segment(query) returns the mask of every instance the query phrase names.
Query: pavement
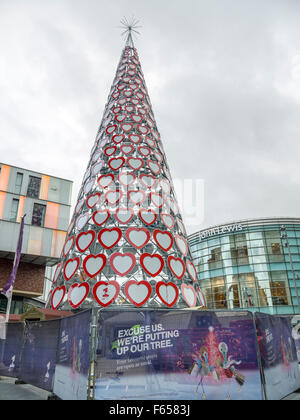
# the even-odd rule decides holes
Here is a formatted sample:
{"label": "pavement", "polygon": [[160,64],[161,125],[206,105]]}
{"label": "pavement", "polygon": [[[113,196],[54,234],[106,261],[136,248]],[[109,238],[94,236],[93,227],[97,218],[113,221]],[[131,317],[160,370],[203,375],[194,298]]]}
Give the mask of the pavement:
{"label": "pavement", "polygon": [[[15,384],[16,378],[0,377],[0,401],[7,400],[47,400],[53,394],[46,391],[28,384]],[[282,400],[300,400],[300,389],[298,392],[289,395]]]}

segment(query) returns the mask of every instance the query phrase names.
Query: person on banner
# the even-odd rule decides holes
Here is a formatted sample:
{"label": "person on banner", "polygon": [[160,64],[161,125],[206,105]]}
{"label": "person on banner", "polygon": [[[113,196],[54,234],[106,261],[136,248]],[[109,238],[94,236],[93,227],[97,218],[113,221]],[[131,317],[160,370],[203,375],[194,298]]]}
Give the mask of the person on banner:
{"label": "person on banner", "polygon": [[206,399],[207,397],[205,391],[203,381],[204,383],[204,378],[210,376],[212,373],[217,381],[219,379],[217,375],[217,373],[215,369],[215,366],[209,364],[208,357],[208,351],[207,347],[203,346],[204,347],[201,347],[199,355],[193,354],[194,359],[194,363],[190,370],[190,375],[196,377],[200,376],[200,380],[195,390],[195,393],[198,393],[199,386],[201,385],[202,389],[202,399]]}

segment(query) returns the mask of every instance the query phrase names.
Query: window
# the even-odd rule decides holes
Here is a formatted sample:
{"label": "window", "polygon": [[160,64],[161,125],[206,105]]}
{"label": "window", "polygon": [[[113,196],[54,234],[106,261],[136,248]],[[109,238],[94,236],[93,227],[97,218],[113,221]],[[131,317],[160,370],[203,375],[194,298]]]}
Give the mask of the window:
{"label": "window", "polygon": [[29,182],[27,192],[27,196],[33,198],[39,198],[41,181],[41,178],[33,177],[34,176],[29,176]]}
{"label": "window", "polygon": [[19,206],[19,200],[17,199],[13,199],[12,202],[10,217],[10,221],[15,222],[17,219],[18,210]]}
{"label": "window", "polygon": [[32,221],[32,225],[40,226],[43,227],[44,225],[45,219],[46,207],[47,206],[36,203],[35,202],[33,209]]}
{"label": "window", "polygon": [[15,192],[16,194],[20,194],[21,193],[21,189],[23,181],[23,174],[21,173],[17,173],[15,187]]}

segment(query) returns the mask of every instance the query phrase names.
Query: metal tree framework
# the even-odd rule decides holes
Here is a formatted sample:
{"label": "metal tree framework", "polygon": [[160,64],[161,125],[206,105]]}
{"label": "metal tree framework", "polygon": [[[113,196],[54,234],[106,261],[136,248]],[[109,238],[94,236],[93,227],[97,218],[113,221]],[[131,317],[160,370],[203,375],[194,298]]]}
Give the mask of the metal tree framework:
{"label": "metal tree framework", "polygon": [[189,247],[184,226],[175,195],[172,180],[160,136],[157,128],[137,51],[132,41],[137,22],[120,21],[125,27],[126,42],[115,76],[103,116],[90,157],[60,260],[53,277],[53,286],[47,303],[54,309],[98,307],[106,308],[116,306],[155,308],[178,308],[205,306],[205,300],[197,281],[197,275]]}

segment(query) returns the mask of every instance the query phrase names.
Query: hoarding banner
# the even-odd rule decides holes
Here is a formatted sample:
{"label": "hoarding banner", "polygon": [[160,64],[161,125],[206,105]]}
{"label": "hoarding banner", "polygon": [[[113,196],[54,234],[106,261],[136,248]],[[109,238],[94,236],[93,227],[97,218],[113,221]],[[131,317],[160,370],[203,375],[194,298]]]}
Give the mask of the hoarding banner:
{"label": "hoarding banner", "polygon": [[0,340],[1,344],[0,347],[0,375],[10,377],[18,377],[19,371],[20,354],[21,354],[23,340],[24,324],[22,323],[7,323],[6,326],[6,340]]}
{"label": "hoarding banner", "polygon": [[187,310],[183,311],[145,311],[112,311],[100,312],[99,325],[99,338],[97,354],[97,365],[95,375],[95,399],[186,400],[199,400],[203,399],[217,400],[224,399],[241,400],[245,399],[261,400],[262,396],[261,380],[257,354],[257,342],[252,313],[246,312],[216,312]]}
{"label": "hoarding banner", "polygon": [[270,400],[279,400],[292,393],[300,388],[300,374],[297,357],[297,352],[292,333],[291,321],[289,317],[282,317],[267,315],[269,314],[255,313],[257,329],[257,333],[261,357],[261,361],[265,380],[265,386],[266,398]]}
{"label": "hoarding banner", "polygon": [[57,360],[55,371],[54,384],[53,391],[57,396],[63,400],[87,400],[87,394],[88,379],[90,359],[90,327],[92,310],[88,310],[66,318],[61,319],[58,347]]}
{"label": "hoarding banner", "polygon": [[53,379],[55,368],[57,351],[58,339],[60,327],[60,320],[54,320],[52,321],[30,322],[25,325],[23,348],[20,365],[19,379],[38,387],[49,391],[53,391]]}

